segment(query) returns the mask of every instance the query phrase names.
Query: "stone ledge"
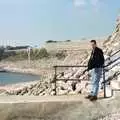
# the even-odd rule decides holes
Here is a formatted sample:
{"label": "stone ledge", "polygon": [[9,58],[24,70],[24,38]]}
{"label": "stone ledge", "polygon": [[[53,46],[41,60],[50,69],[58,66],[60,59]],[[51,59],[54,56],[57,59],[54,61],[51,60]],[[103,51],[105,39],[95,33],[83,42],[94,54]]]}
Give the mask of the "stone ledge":
{"label": "stone ledge", "polygon": [[[0,119],[3,120],[89,120],[95,117],[95,118],[101,116],[105,111],[105,115],[109,109],[109,112],[114,105],[118,111],[117,106],[119,109],[119,107],[118,103],[113,102],[113,98],[111,103],[107,102],[112,100],[110,99],[101,99],[94,103],[89,101],[89,100],[84,99],[84,96],[80,95],[81,96],[77,96],[73,95],[75,96],[48,96],[44,97],[24,96],[0,96]],[[119,100],[120,99],[116,100],[119,101]]]}

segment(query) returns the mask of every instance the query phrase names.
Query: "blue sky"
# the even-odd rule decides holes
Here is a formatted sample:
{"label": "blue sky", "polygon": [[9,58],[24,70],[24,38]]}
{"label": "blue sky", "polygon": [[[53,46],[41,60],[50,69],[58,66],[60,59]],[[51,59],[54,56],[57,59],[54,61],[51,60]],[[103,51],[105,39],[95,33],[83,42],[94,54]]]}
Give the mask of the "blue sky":
{"label": "blue sky", "polygon": [[6,44],[13,43],[18,45],[27,44],[34,45],[38,45],[43,44],[44,41],[49,40],[65,40],[69,39],[76,40],[83,38],[100,37],[108,35],[112,32],[115,25],[115,21],[117,16],[120,12],[120,0],[0,0],[0,44]]}

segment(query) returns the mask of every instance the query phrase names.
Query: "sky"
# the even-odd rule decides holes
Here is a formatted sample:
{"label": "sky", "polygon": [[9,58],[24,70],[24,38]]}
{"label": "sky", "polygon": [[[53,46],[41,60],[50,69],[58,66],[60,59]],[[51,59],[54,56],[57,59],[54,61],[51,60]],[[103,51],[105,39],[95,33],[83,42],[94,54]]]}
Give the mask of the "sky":
{"label": "sky", "polygon": [[114,30],[115,24],[116,19],[120,12],[120,0],[0,0],[0,44],[4,44],[25,45],[38,45],[38,46],[44,43],[45,41],[50,40],[78,40],[82,38],[101,37],[109,35]]}

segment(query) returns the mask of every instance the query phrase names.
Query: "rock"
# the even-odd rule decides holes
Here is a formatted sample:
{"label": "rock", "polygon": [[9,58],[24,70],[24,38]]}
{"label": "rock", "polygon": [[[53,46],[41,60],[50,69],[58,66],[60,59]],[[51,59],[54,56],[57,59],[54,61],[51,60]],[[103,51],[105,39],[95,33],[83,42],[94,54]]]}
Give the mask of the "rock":
{"label": "rock", "polygon": [[41,87],[41,83],[37,83],[39,84],[35,84],[37,85],[34,87],[39,88]]}
{"label": "rock", "polygon": [[120,81],[113,80],[115,81],[111,81],[111,88],[114,89],[120,90]]}
{"label": "rock", "polygon": [[40,96],[44,96],[46,94],[45,91],[39,94]]}
{"label": "rock", "polygon": [[39,94],[36,92],[33,93],[34,96],[38,96]]}
{"label": "rock", "polygon": [[14,92],[15,95],[19,95],[22,91],[21,89],[18,90]]}
{"label": "rock", "polygon": [[58,86],[63,90],[69,89],[68,88],[68,84],[67,84],[63,81],[58,81],[57,83],[57,87]]}
{"label": "rock", "polygon": [[78,69],[78,68],[73,67],[72,70],[75,74],[76,73]]}
{"label": "rock", "polygon": [[120,81],[120,75],[117,76],[117,81]]}
{"label": "rock", "polygon": [[9,95],[14,95],[14,91],[9,90],[11,91],[6,91],[6,94]]}
{"label": "rock", "polygon": [[73,74],[72,72],[69,73],[64,75],[65,80],[66,79],[70,78]]}
{"label": "rock", "polygon": [[72,95],[76,95],[80,92],[75,91],[71,91],[67,94]]}
{"label": "rock", "polygon": [[109,49],[106,53],[109,57],[113,51],[111,50],[113,49]]}
{"label": "rock", "polygon": [[20,94],[21,95],[23,95],[27,93],[25,90],[22,90]]}
{"label": "rock", "polygon": [[68,94],[68,90],[59,90],[58,92],[57,90],[57,95],[67,95]]}
{"label": "rock", "polygon": [[98,96],[99,98],[103,98],[104,96],[104,91],[103,90],[98,92]]}
{"label": "rock", "polygon": [[90,93],[92,86],[93,85],[89,84],[84,87],[86,88],[83,88],[81,92],[83,93],[81,94],[86,94]]}
{"label": "rock", "polygon": [[76,88],[75,92],[77,93],[81,93],[82,91],[83,86],[82,86],[80,82],[76,84]]}
{"label": "rock", "polygon": [[49,88],[44,91],[49,95],[50,95],[52,91],[55,91],[53,90],[49,87]]}
{"label": "rock", "polygon": [[118,65],[116,66],[113,68],[112,67],[112,71],[116,72],[120,71],[120,66]]}
{"label": "rock", "polygon": [[55,84],[53,83],[51,83],[50,88],[53,90],[55,90]]}
{"label": "rock", "polygon": [[106,97],[111,97],[112,95],[112,88],[111,90],[110,86],[106,86]]}
{"label": "rock", "polygon": [[87,81],[81,81],[81,84],[82,88],[86,88],[91,82]]}
{"label": "rock", "polygon": [[82,73],[82,69],[80,69],[74,74],[74,78],[79,78],[80,77]]}
{"label": "rock", "polygon": [[74,84],[74,81],[67,81],[66,85],[67,83],[67,89],[68,91],[72,91],[73,89],[72,85]]}
{"label": "rock", "polygon": [[55,91],[53,91],[49,94],[53,96],[55,95]]}

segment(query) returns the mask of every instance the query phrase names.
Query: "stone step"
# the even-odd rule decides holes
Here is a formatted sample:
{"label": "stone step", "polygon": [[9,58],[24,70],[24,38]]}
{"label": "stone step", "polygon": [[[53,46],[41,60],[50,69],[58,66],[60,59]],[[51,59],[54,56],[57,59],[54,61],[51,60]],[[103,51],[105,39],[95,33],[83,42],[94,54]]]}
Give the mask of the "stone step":
{"label": "stone step", "polygon": [[[111,97],[112,95],[112,88],[111,90],[110,86],[106,86],[106,97]],[[98,96],[99,97],[104,97],[104,89],[103,89],[99,91]]]}
{"label": "stone step", "polygon": [[37,96],[0,96],[0,120],[92,120],[94,119],[95,120],[99,118],[103,118],[104,119],[103,117],[110,114],[111,115],[110,113],[117,113],[120,107],[119,102],[120,96],[118,100],[114,99],[98,99],[98,101],[96,102],[91,102],[88,100],[84,98],[85,97],[81,95],[79,96]]}
{"label": "stone step", "polygon": [[120,90],[120,81],[111,81],[111,89],[113,89]]}

